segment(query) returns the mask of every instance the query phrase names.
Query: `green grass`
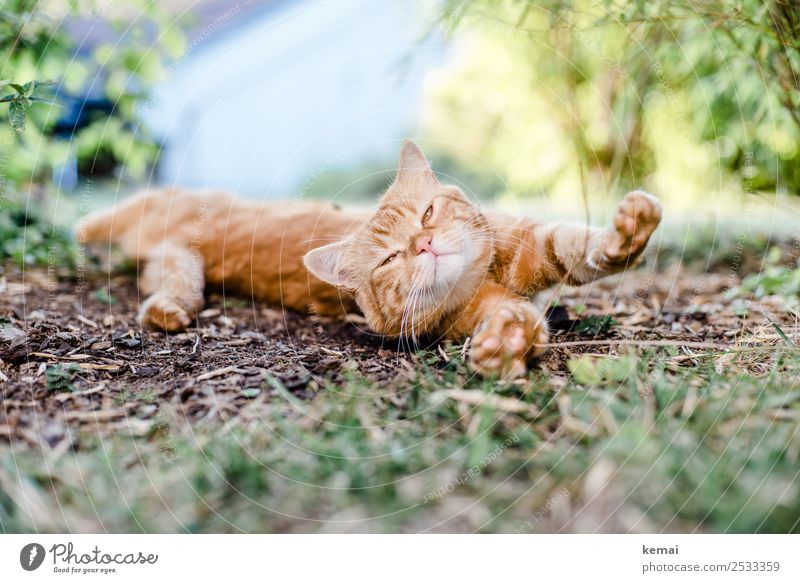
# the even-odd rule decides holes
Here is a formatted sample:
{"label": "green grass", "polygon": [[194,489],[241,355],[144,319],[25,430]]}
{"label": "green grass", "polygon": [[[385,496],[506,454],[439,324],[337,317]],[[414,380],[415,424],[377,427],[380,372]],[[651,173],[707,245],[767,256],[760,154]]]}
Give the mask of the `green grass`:
{"label": "green grass", "polygon": [[[563,384],[538,373],[521,385],[504,386],[469,378],[454,346],[447,366],[434,352],[422,355],[429,362],[413,381],[377,387],[358,377],[324,390],[311,402],[296,401],[279,392],[265,416],[242,414],[231,422],[185,423],[174,405],[164,405],[148,438],[132,438],[124,433],[82,442],[80,450],[42,454],[5,449],[0,459],[0,524],[5,532],[78,530],[122,532],[418,531],[425,530],[501,532],[604,531],[800,532],[800,462],[800,355],[794,348],[703,359],[687,367],[672,348],[602,359],[585,357]],[[530,405],[529,410],[510,414],[501,407],[468,405],[442,394],[450,388],[494,393]],[[757,359],[761,373],[746,372]]]}
{"label": "green grass", "polygon": [[10,198],[0,199],[0,261],[10,260],[19,265],[35,265],[52,266],[61,269],[73,269],[76,261],[76,249],[71,235],[66,227],[46,217],[44,209],[35,204],[27,205]]}
{"label": "green grass", "polygon": [[[800,532],[800,352],[777,326],[784,343],[772,348],[690,357],[670,348],[643,350],[616,357],[575,356],[554,377],[535,371],[523,384],[503,385],[470,377],[455,345],[448,350],[448,363],[436,352],[421,352],[415,377],[379,386],[355,375],[339,386],[323,387],[312,401],[298,401],[280,387],[268,406],[261,399],[276,387],[267,380],[260,389],[247,389],[254,406],[228,421],[185,421],[180,405],[132,387],[129,396],[160,407],[145,436],[134,426],[135,437],[121,429],[111,435],[90,437],[91,422],[75,450],[36,451],[22,444],[0,446],[0,530],[10,532],[108,531],[113,532],[212,532],[425,531],[538,532],[557,531]],[[768,239],[699,230],[666,242],[658,260],[681,261],[692,271],[737,266],[737,273],[747,274],[744,264],[765,267],[763,275],[746,278],[739,293],[761,295],[777,293],[796,298],[797,270],[786,267],[776,251],[768,254]],[[54,366],[45,371],[52,390],[70,390],[73,370]],[[474,391],[508,400],[474,405],[447,396],[450,390]],[[53,247],[45,243],[33,248],[47,255]],[[614,321],[596,320],[593,325],[612,326]],[[27,229],[46,238],[48,229]],[[508,403],[525,404],[508,412]]]}

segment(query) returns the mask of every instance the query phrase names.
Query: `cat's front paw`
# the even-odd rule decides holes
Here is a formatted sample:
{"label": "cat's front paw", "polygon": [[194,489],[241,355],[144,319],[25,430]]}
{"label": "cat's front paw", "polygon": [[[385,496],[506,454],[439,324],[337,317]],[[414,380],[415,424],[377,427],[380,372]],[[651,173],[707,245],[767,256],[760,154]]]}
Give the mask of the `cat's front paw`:
{"label": "cat's front paw", "polygon": [[643,251],[650,237],[660,223],[662,215],[662,206],[657,198],[643,191],[634,191],[627,194],[621,202],[613,220],[613,229],[604,244],[598,263],[603,264],[618,264],[627,262],[631,258],[635,258]]}
{"label": "cat's front paw", "polygon": [[191,323],[191,317],[178,303],[162,294],[158,293],[151,296],[142,304],[139,317],[142,325],[147,328],[169,332],[177,332],[186,329]]}
{"label": "cat's front paw", "polygon": [[531,305],[509,302],[500,305],[494,313],[490,315],[472,339],[469,360],[470,368],[483,377],[496,376],[508,380],[520,377],[526,373],[528,359],[542,354],[545,349],[543,345],[547,343],[548,336],[545,318]]}

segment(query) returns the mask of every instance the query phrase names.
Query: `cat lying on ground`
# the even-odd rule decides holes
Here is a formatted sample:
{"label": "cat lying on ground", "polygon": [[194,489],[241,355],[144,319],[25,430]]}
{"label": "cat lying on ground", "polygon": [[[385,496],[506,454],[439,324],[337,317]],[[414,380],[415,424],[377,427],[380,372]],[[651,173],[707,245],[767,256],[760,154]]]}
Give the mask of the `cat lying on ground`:
{"label": "cat lying on ground", "polygon": [[476,373],[510,378],[525,374],[528,359],[541,354],[548,339],[546,320],[529,298],[538,291],[560,282],[576,286],[623,270],[640,256],[661,218],[661,206],[656,198],[639,190],[625,195],[608,230],[563,223],[538,224],[535,220],[479,210],[457,187],[439,182],[421,151],[410,141],[403,145],[397,175],[374,212],[352,211],[317,202],[250,203],[222,193],[205,194],[171,190],[149,191],[110,210],[89,215],[76,227],[80,242],[114,242],[131,258],[143,263],[139,287],[148,296],[141,306],[140,321],[146,327],[172,332],[186,328],[203,304],[206,284],[289,309],[334,316],[360,309],[373,331],[389,336],[450,338],[461,342],[471,336],[469,364]]}

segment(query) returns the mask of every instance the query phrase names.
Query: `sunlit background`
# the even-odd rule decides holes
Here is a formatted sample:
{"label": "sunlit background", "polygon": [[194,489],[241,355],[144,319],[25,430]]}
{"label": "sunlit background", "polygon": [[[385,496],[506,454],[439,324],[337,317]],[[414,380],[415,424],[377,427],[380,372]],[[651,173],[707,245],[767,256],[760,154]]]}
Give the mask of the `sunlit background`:
{"label": "sunlit background", "polygon": [[112,3],[14,0],[3,4],[3,75],[9,113],[2,142],[4,198],[12,204],[60,205],[55,216],[69,219],[89,208],[106,205],[143,187],[162,186],[227,190],[258,201],[315,197],[361,203],[372,202],[390,180],[401,140],[414,137],[433,160],[435,169],[477,198],[516,211],[604,220],[606,209],[629,188],[647,188],[667,202],[667,222],[759,220],[765,229],[790,228],[798,215],[794,199],[800,185],[800,100],[797,89],[797,13],[789,4],[755,2],[659,3],[479,1],[255,0],[236,2],[214,0]]}

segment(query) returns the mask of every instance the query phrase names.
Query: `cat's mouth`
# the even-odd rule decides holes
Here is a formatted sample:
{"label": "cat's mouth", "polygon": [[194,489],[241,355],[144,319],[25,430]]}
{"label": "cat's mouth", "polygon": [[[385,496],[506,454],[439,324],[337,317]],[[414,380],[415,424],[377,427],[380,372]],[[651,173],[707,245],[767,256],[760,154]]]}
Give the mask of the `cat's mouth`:
{"label": "cat's mouth", "polygon": [[456,285],[463,271],[463,253],[460,251],[441,251],[434,253],[426,253],[420,259],[421,264],[425,274],[425,283],[429,289],[445,290]]}
{"label": "cat's mouth", "polygon": [[470,237],[466,233],[458,232],[447,232],[434,235],[426,251],[417,258],[421,285],[425,290],[430,301],[435,304],[448,303],[453,300],[456,296],[460,298],[467,289],[461,290],[462,284],[466,284],[465,278],[474,259],[475,250]]}

